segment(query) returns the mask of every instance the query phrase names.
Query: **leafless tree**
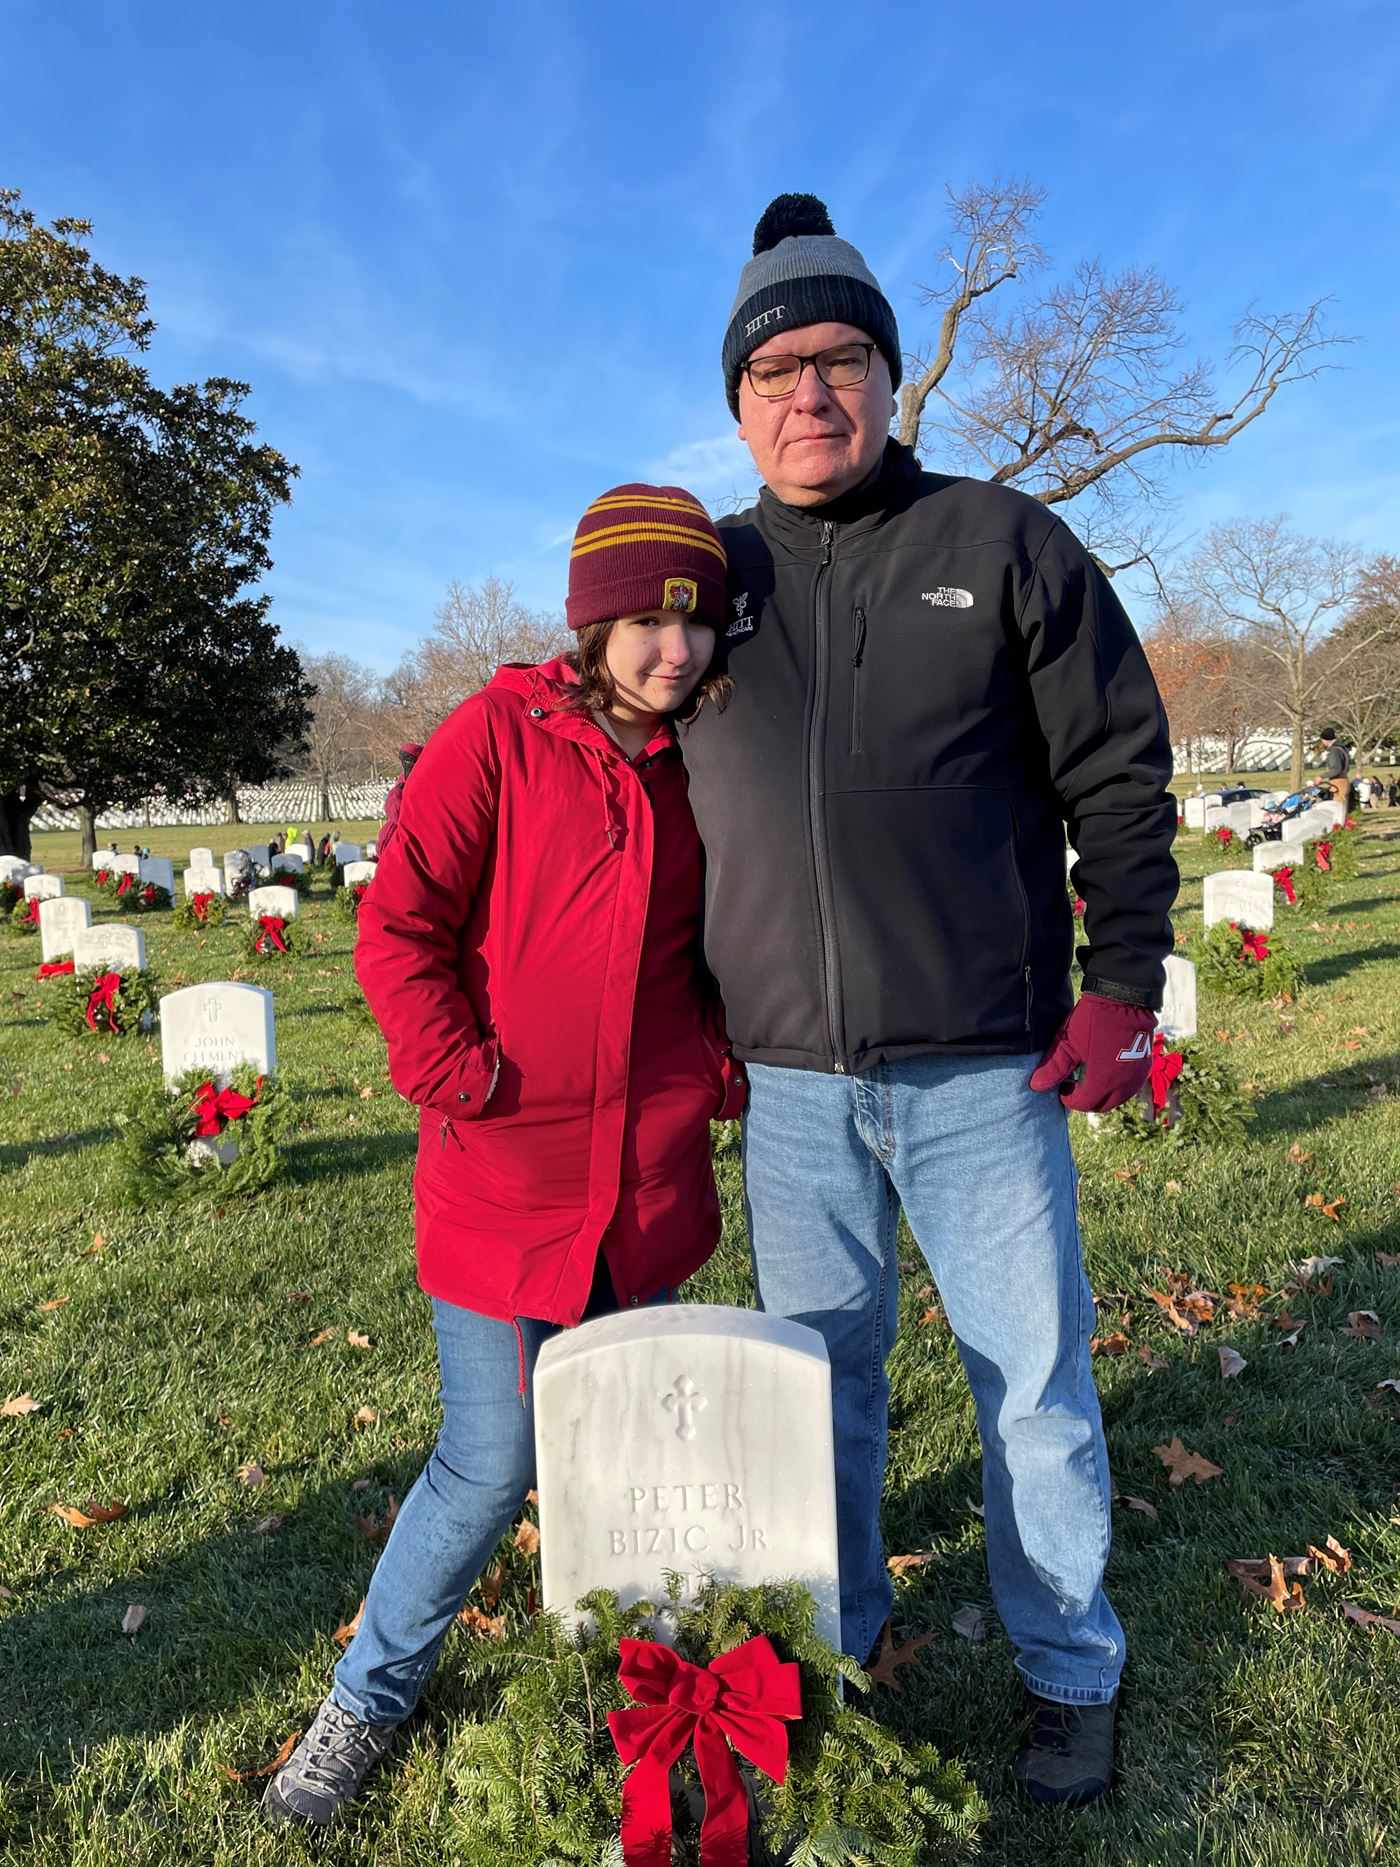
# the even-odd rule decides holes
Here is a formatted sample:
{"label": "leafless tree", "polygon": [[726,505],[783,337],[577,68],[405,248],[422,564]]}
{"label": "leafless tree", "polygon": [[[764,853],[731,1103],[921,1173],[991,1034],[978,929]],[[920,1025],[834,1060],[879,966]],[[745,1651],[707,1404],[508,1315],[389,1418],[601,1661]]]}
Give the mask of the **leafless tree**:
{"label": "leafless tree", "polygon": [[300,650],[303,669],[315,688],[311,704],[311,723],[305,735],[311,772],[320,788],[318,816],[327,821],[332,815],[329,787],[332,782],[363,774],[366,730],[374,707],[376,684],[372,671],[341,654],[311,656]]}
{"label": "leafless tree", "polygon": [[1048,263],[1034,232],[1045,192],[1025,181],[999,181],[948,193],[953,235],[942,256],[945,277],[920,291],[923,304],[943,309],[936,340],[910,358],[900,396],[899,439],[914,448],[925,447],[952,466],[1025,491],[1053,507],[1077,501],[1076,526],[1108,572],[1150,562],[1160,544],[1165,479],[1173,464],[1227,446],[1264,412],[1280,388],[1318,374],[1325,351],[1349,340],[1325,331],[1325,299],[1297,312],[1247,311],[1237,323],[1222,385],[1209,362],[1183,358],[1182,302],[1153,267],[1136,267],[1110,274],[1098,259],[1081,262],[1069,277],[1030,289],[1029,283]]}
{"label": "leafless tree", "polygon": [[1379,748],[1400,749],[1400,557],[1381,553],[1363,568],[1356,582],[1349,612],[1318,650],[1321,705],[1362,760],[1372,757]]}
{"label": "leafless tree", "polygon": [[[1357,556],[1350,547],[1332,540],[1315,540],[1290,532],[1283,517],[1213,526],[1205,541],[1177,575],[1178,589],[1198,604],[1210,629],[1239,643],[1247,652],[1240,665],[1240,678],[1255,694],[1271,700],[1292,738],[1291,778],[1294,790],[1302,784],[1305,735],[1316,728],[1323,689],[1323,665],[1318,651],[1340,612],[1351,599],[1357,575]],[[1337,654],[1337,666],[1343,666],[1372,639],[1368,634]]]}

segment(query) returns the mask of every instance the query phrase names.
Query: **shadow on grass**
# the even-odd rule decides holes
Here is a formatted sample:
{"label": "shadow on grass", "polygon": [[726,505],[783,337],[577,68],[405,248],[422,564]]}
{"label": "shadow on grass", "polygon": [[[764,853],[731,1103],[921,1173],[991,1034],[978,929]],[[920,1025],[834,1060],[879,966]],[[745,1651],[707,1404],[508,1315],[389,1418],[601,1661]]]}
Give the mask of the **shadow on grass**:
{"label": "shadow on grass", "polygon": [[14,1144],[0,1144],[0,1168],[25,1165],[31,1159],[79,1152],[117,1139],[120,1131],[114,1126],[110,1125],[49,1138]]}
{"label": "shadow on grass", "polygon": [[336,1138],[326,1138],[294,1143],[286,1149],[283,1158],[287,1169],[286,1181],[305,1185],[324,1176],[343,1178],[351,1172],[393,1168],[412,1160],[417,1154],[418,1135],[414,1132],[358,1136],[351,1134]]}
{"label": "shadow on grass", "polygon": [[[1400,1084],[1400,1053],[1394,1052],[1365,1060],[1340,1062],[1332,1069],[1263,1096],[1254,1104],[1255,1116],[1248,1132],[1263,1136],[1295,1132],[1301,1120],[1308,1128],[1320,1128],[1336,1121],[1348,1120],[1370,1105],[1375,1081],[1390,1086]],[[1352,1102],[1338,1104],[1339,1093],[1352,1095]]]}
{"label": "shadow on grass", "polygon": [[1351,900],[1328,906],[1326,910],[1327,920],[1337,920],[1344,916],[1361,914],[1375,909],[1388,907],[1400,903],[1400,896],[1385,896],[1377,898],[1370,898]]}
{"label": "shadow on grass", "polygon": [[1400,958],[1400,945],[1391,942],[1384,945],[1359,948],[1333,956],[1309,961],[1304,968],[1306,985],[1312,987],[1328,984],[1347,976],[1357,967],[1371,962]]}

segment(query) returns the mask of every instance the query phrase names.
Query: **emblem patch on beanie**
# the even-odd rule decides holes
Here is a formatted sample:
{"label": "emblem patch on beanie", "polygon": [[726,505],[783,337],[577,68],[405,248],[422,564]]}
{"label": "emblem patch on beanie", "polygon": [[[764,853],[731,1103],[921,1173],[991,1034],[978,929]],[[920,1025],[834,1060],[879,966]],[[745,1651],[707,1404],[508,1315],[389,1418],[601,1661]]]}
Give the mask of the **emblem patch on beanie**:
{"label": "emblem patch on beanie", "polygon": [[664,607],[668,610],[684,612],[692,611],[696,608],[698,600],[698,586],[693,580],[686,578],[670,578],[665,581],[664,592]]}

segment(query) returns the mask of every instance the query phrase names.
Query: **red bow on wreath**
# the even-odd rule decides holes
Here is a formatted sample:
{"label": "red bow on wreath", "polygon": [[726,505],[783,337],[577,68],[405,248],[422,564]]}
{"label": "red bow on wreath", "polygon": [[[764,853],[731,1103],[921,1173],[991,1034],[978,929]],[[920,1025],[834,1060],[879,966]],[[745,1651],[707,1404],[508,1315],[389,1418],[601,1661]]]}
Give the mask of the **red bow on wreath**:
{"label": "red bow on wreath", "polygon": [[1085,910],[1085,903],[1082,897],[1076,897],[1073,906],[1073,912],[1076,919],[1082,918]]}
{"label": "red bow on wreath", "polygon": [[118,896],[124,895],[128,891],[132,884],[132,876],[130,871],[124,871],[117,890]]}
{"label": "red bow on wreath", "polygon": [[747,1797],[730,1743],[774,1781],[782,1784],[787,1773],[788,1737],[782,1721],[801,1717],[799,1668],[794,1662],[780,1662],[766,1636],[759,1635],[713,1660],[706,1669],[693,1665],[659,1643],[621,1638],[619,1679],[641,1706],[608,1713],[609,1729],[623,1763],[635,1765],[624,1783],[622,1838],[625,1867],[670,1867],[672,1832],[669,1771],[688,1745],[693,1742],[706,1808],[701,1835],[701,1867],[744,1867],[747,1860]]}
{"label": "red bow on wreath", "polygon": [[147,884],[142,891],[142,900],[148,906],[152,905],[155,900],[155,884]]}
{"label": "red bow on wreath", "polygon": [[1241,957],[1261,962],[1269,958],[1267,935],[1241,928]]}
{"label": "red bow on wreath", "polygon": [[1152,1058],[1149,1081],[1154,1117],[1167,1109],[1170,1090],[1184,1067],[1184,1058],[1178,1053],[1167,1050],[1164,1036],[1159,1032],[1153,1039]]}
{"label": "red bow on wreath", "polygon": [[86,1012],[86,1021],[89,1028],[96,1031],[95,1012],[100,1009],[107,1010],[111,1032],[121,1034],[122,1028],[115,1017],[115,1000],[122,984],[122,975],[117,972],[109,972],[99,976],[89,997]]}
{"label": "red bow on wreath", "polygon": [[270,915],[261,915],[259,921],[260,933],[255,943],[255,950],[262,954],[269,950],[265,942],[269,940],[276,949],[286,954],[289,950],[282,936],[286,925],[285,917]]}
{"label": "red bow on wreath", "polygon": [[96,871],[96,884],[100,887],[106,885],[109,879],[109,871],[105,868]]}
{"label": "red bow on wreath", "polygon": [[1330,853],[1331,845],[1330,841],[1319,841],[1315,846],[1314,854],[1317,868],[1322,871],[1330,871]]}
{"label": "red bow on wreath", "polygon": [[1228,827],[1221,826],[1214,833],[1217,840],[1221,847],[1229,845],[1233,839],[1233,831]]}
{"label": "red bow on wreath", "polygon": [[38,897],[34,897],[29,900],[26,911],[21,918],[21,923],[38,923],[40,919],[40,901]]}
{"label": "red bow on wreath", "polygon": [[357,903],[362,900],[368,889],[369,885],[367,881],[354,883],[354,893]]}
{"label": "red bow on wreath", "polygon": [[[192,1102],[196,1116],[195,1137],[202,1138],[217,1136],[225,1126],[242,1118],[256,1105],[259,1096],[246,1097],[230,1088],[216,1090],[212,1081],[206,1081],[196,1089]],[[257,1078],[257,1089],[261,1089],[262,1077]]]}
{"label": "red bow on wreath", "polygon": [[196,918],[201,921],[206,920],[209,909],[209,905],[213,898],[212,890],[208,892],[197,892],[191,898],[192,909]]}
{"label": "red bow on wreath", "polygon": [[36,977],[40,980],[62,974],[72,974],[75,970],[75,961],[71,958],[41,964]]}
{"label": "red bow on wreath", "polygon": [[1289,905],[1296,905],[1296,894],[1293,884],[1291,866],[1285,865],[1276,870],[1271,872],[1271,878],[1282,890]]}

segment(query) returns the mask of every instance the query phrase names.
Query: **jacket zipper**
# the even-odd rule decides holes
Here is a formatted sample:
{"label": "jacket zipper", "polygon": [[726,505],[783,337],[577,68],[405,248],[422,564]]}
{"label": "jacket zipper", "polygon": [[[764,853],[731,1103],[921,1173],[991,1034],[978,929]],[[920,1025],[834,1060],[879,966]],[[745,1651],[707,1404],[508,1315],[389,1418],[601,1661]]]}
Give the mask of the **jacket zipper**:
{"label": "jacket zipper", "polygon": [[1025,990],[1024,1027],[1028,1033],[1031,1029],[1033,996],[1032,974],[1029,959],[1031,936],[1031,921],[1029,901],[1019,863],[1019,846],[1014,813],[1008,805],[1011,826],[1010,849],[1014,876],[1021,901],[1024,927],[1022,954],[1022,974]]}
{"label": "jacket zipper", "polygon": [[862,719],[861,714],[861,672],[866,638],[866,616],[863,608],[857,607],[853,612],[853,641],[850,751],[855,754],[861,751]]}
{"label": "jacket zipper", "polygon": [[823,602],[823,586],[833,556],[835,527],[832,521],[822,521],[822,554],[814,587],[815,630],[814,635],[814,682],[808,780],[809,807],[817,897],[817,914],[822,950],[822,968],[829,1043],[835,1073],[846,1073],[837,1034],[839,1009],[836,986],[836,956],[831,931],[832,918],[822,795],[827,688],[829,604]]}

